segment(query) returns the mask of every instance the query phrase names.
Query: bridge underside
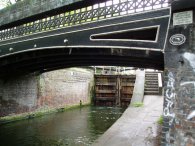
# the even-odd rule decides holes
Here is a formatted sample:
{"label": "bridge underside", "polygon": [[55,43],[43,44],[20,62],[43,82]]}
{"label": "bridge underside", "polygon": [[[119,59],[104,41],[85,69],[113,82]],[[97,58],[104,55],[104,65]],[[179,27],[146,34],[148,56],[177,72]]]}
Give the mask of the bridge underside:
{"label": "bridge underside", "polygon": [[[82,66],[101,65],[108,65],[125,66],[129,66],[143,68],[151,68],[156,69],[163,70],[164,66],[164,56],[162,52],[142,50],[117,49],[101,48],[74,48],[70,49],[66,48],[53,48],[51,49],[41,50],[22,53],[17,54],[0,59],[0,76],[8,76],[18,74],[24,74],[37,71],[44,72],[63,68],[72,67]],[[71,51],[71,56],[70,54]]]}

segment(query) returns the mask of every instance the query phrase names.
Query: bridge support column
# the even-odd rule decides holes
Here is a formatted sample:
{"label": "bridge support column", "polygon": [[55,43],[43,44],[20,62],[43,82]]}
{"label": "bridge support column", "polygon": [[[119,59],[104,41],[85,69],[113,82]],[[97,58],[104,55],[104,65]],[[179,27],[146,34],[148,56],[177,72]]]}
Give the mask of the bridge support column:
{"label": "bridge support column", "polygon": [[[163,132],[162,146],[168,146],[172,145],[179,146],[179,145],[186,146],[191,146],[195,145],[195,36],[195,32],[193,19],[189,17],[194,13],[194,8],[190,10],[181,12],[183,13],[178,13],[179,9],[175,8],[173,3],[173,18],[171,22],[173,22],[170,27],[169,34],[165,51],[165,60],[164,83],[164,115]],[[178,7],[180,3],[175,6]],[[184,22],[186,24],[180,24]]]}

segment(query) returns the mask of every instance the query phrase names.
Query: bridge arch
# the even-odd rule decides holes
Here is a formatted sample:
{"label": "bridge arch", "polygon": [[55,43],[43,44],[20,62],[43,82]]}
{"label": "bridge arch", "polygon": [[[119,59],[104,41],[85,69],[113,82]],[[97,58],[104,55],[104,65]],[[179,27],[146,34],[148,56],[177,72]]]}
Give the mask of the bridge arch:
{"label": "bridge arch", "polygon": [[154,69],[163,70],[164,68],[164,56],[162,52],[150,52],[143,50],[136,51],[136,50],[117,49],[103,48],[53,48],[47,49],[33,51],[29,51],[22,53],[15,54],[1,59],[2,60],[0,70],[0,75],[10,75],[14,72],[20,74],[29,73],[38,71],[43,72],[64,68],[71,67],[87,66],[96,65],[107,65],[124,66],[128,66],[144,68],[150,68]]}

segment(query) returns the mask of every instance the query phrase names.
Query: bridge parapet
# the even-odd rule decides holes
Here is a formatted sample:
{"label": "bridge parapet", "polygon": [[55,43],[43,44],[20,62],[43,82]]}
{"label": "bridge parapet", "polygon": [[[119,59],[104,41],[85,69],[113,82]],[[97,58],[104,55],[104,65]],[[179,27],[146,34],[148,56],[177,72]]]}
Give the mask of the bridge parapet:
{"label": "bridge parapet", "polygon": [[85,1],[83,0],[23,0],[25,1],[20,1],[13,5],[7,7],[1,10],[0,11],[0,27],[1,29],[4,27],[12,25],[13,22],[16,26],[17,25],[22,22],[18,22],[28,17],[30,17],[30,19],[37,19],[32,16],[42,13],[42,16],[45,17],[44,15],[51,15],[52,12],[49,12],[54,9],[56,9],[55,10],[60,8],[63,7],[69,6],[70,8],[70,5],[79,3],[80,2]]}
{"label": "bridge parapet", "polygon": [[[83,24],[83,23],[87,23],[104,19],[108,19],[112,17],[116,17],[145,11],[158,9],[161,8],[168,7],[169,3],[169,0],[140,0],[136,1],[128,0],[111,0],[101,3],[95,4],[95,0],[90,6],[88,2],[82,7],[76,7],[73,9],[67,9],[61,10],[57,9],[58,6],[71,5],[69,4],[77,3],[83,0],[65,1],[59,1],[61,2],[50,0],[51,4],[44,2],[46,1],[38,0],[30,2],[25,1],[22,3],[18,3],[15,7],[21,6],[26,8],[20,12],[21,8],[14,10],[15,14],[10,6],[10,11],[6,9],[1,11],[0,14],[2,16],[0,19],[0,40],[10,39],[22,36],[29,35],[40,32],[43,32],[60,28]],[[55,10],[56,9],[56,13],[49,13],[49,17],[45,15],[44,11],[51,10],[51,9]],[[17,17],[25,18],[29,17],[29,20],[22,20],[18,23],[19,18]],[[11,22],[14,24],[5,24]],[[35,3],[31,7],[32,2]],[[34,15],[34,17],[30,16]],[[15,20],[15,25],[14,23]]]}

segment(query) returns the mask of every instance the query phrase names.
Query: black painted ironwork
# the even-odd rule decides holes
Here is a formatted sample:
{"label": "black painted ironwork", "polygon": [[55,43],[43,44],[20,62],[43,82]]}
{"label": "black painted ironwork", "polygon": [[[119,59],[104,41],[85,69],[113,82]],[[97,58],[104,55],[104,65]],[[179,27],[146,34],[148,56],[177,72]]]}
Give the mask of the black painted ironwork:
{"label": "black painted ironwork", "polygon": [[17,37],[22,36],[33,34],[35,33],[47,31],[59,28],[66,27],[83,24],[83,23],[87,23],[109,18],[114,17],[145,11],[168,7],[169,3],[169,0],[109,0],[109,1],[102,3],[96,4],[92,6],[86,7],[72,11],[66,12],[50,17],[39,20],[11,28],[0,31],[0,40],[5,40]]}

